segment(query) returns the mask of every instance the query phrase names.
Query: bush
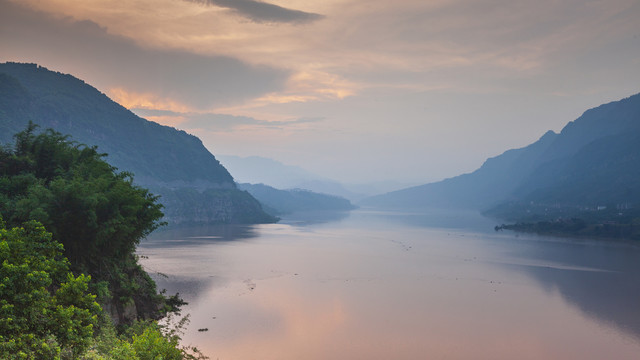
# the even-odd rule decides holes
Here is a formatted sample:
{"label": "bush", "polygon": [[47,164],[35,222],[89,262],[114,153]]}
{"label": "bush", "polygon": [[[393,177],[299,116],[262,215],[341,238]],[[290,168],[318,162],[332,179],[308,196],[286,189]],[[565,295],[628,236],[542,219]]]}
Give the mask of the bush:
{"label": "bush", "polygon": [[35,221],[30,221],[20,228],[4,229],[4,224],[0,229],[0,327],[0,359],[72,359],[83,353],[92,341],[94,330],[101,308],[95,301],[95,296],[87,292],[90,277],[82,275],[76,277],[69,271],[68,260],[64,258],[62,245],[52,239],[51,234]]}

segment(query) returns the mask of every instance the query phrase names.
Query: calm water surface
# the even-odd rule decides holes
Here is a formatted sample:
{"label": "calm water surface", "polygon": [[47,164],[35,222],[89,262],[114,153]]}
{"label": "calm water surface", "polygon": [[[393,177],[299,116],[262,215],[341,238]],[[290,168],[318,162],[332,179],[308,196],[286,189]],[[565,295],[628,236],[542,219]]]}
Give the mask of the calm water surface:
{"label": "calm water surface", "polygon": [[494,222],[472,214],[400,214],[360,210],[321,217],[293,217],[271,225],[185,228],[156,232],[138,248],[145,267],[168,293],[178,292],[190,303],[184,310],[192,319],[183,340],[197,346],[212,359],[228,360],[399,359],[640,359],[640,246],[632,243],[561,239],[493,232]]}

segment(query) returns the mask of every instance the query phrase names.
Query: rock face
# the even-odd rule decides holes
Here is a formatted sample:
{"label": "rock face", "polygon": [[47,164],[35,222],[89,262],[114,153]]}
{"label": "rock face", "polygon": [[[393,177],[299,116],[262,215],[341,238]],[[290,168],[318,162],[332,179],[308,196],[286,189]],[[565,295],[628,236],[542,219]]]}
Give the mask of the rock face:
{"label": "rock face", "polygon": [[123,306],[118,306],[112,302],[108,302],[101,305],[105,313],[109,315],[114,325],[126,324],[130,324],[141,317],[135,303],[132,299]]}
{"label": "rock face", "polygon": [[229,224],[234,223],[265,223],[274,222],[278,219],[264,212],[261,204],[252,196],[248,192],[236,189],[207,189],[202,191],[191,188],[183,188],[173,189],[161,188],[153,192],[161,195],[165,210],[165,220],[173,224],[221,223]]}
{"label": "rock face", "polygon": [[[105,160],[120,170],[134,173],[134,182],[161,196],[160,201],[165,207],[166,220],[172,222],[255,223],[274,222],[274,218],[263,212],[260,204],[247,193],[237,189],[232,176],[203,145],[200,139],[183,131],[142,119],[110,99],[96,89],[73,76],[51,71],[35,64],[0,63],[0,143],[12,142],[12,135],[26,128],[27,122],[32,121],[43,128],[51,128],[63,134],[68,134],[79,143],[98,147],[98,151],[108,154]],[[199,209],[197,213],[186,210],[194,206]]]}

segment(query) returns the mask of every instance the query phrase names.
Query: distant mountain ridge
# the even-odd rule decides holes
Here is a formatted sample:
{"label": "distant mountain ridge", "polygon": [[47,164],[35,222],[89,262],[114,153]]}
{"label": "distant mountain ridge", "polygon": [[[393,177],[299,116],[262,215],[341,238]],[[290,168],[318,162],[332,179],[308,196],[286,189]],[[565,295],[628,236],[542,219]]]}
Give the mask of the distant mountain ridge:
{"label": "distant mountain ridge", "polygon": [[559,134],[549,131],[536,142],[523,148],[509,150],[498,156],[489,159],[476,171],[434,183],[409,188],[365,199],[360,205],[393,208],[449,207],[484,210],[510,202],[514,203],[541,202],[563,206],[590,206],[609,203],[640,204],[640,131],[640,93],[628,98],[602,105],[586,111],[582,116],[566,125]]}
{"label": "distant mountain ridge", "polygon": [[352,205],[350,201],[344,198],[336,196],[313,192],[308,190],[300,189],[281,190],[262,184],[248,184],[238,184],[239,188],[247,191],[262,203],[265,210],[272,215],[277,216],[299,212],[314,211],[346,211],[355,209],[356,207]]}
{"label": "distant mountain ridge", "polygon": [[297,166],[287,165],[275,160],[259,156],[254,156],[242,157],[230,155],[219,155],[218,158],[224,166],[230,169],[238,183],[263,184],[282,190],[291,189],[306,189],[314,192],[334,195],[350,199],[359,198],[363,198],[364,196],[348,189],[340,183],[336,181],[310,172]]}
{"label": "distant mountain ridge", "polygon": [[0,143],[13,142],[12,135],[24,129],[30,120],[43,128],[51,128],[63,134],[71,134],[72,140],[92,146],[97,145],[99,151],[109,154],[105,160],[122,171],[133,172],[135,183],[150,189],[164,198],[166,218],[172,222],[190,222],[186,208],[193,207],[174,192],[187,190],[199,192],[201,196],[191,198],[198,201],[199,214],[198,221],[227,223],[238,222],[271,222],[275,219],[263,212],[258,201],[245,192],[237,189],[232,176],[204,146],[198,138],[185,132],[142,119],[113,101],[93,87],[70,75],[52,71],[35,64],[5,63],[0,65]]}
{"label": "distant mountain ridge", "polygon": [[223,165],[232,172],[237,183],[264,184],[281,190],[294,189],[303,189],[318,193],[342,197],[352,201],[358,201],[369,196],[407,187],[409,183],[403,183],[395,181],[384,181],[364,183],[344,183],[315,174],[297,166],[287,165],[276,160],[259,156],[252,156],[244,157],[229,155],[218,155],[217,157]]}
{"label": "distant mountain ridge", "polygon": [[250,183],[255,184],[262,183],[280,189],[286,189],[294,187],[301,182],[321,179],[322,177],[299,167],[284,164],[279,161],[260,156],[249,156],[245,157],[230,155],[218,155],[218,160],[228,169],[233,172],[236,182],[241,183]]}
{"label": "distant mountain ridge", "polygon": [[359,203],[368,206],[399,208],[442,207],[445,208],[464,208],[479,209],[504,200],[517,188],[518,184],[532,172],[538,155],[549,147],[558,135],[550,130],[536,142],[523,148],[509,150],[498,156],[487,159],[481,167],[473,172],[436,182],[400,190],[365,199]]}

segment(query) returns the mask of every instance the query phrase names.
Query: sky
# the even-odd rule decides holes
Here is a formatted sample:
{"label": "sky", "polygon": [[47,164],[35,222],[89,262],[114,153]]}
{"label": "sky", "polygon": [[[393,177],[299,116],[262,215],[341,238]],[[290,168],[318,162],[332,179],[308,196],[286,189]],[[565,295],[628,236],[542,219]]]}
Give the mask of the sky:
{"label": "sky", "polygon": [[530,0],[287,0],[0,0],[0,60],[35,63],[82,79],[143,118],[184,130],[199,137],[213,154],[268,157],[342,182],[357,183],[390,180],[424,184],[479,168],[487,157],[530,144],[549,130],[558,131],[589,108],[640,93],[640,1]]}

